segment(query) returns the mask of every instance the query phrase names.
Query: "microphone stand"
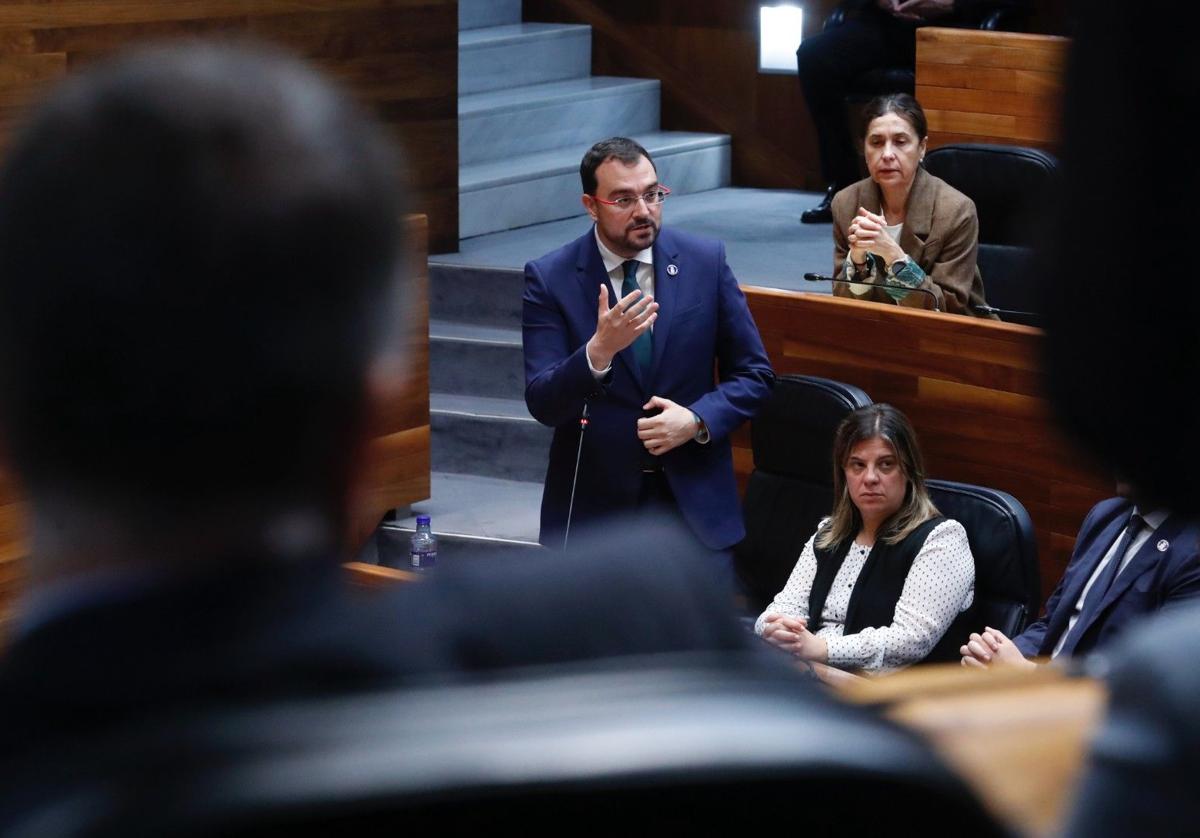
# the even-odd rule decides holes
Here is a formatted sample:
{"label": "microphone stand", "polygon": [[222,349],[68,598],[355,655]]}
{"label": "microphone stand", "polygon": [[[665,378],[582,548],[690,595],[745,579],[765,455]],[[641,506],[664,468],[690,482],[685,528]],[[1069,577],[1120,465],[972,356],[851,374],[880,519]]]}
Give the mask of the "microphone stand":
{"label": "microphone stand", "polygon": [[926,295],[931,299],[933,306],[933,310],[937,312],[941,311],[936,295],[924,288],[911,288],[907,286],[892,286],[876,285],[872,283],[859,283],[848,280],[831,277],[809,272],[804,274],[803,277],[806,281],[815,282],[825,281],[833,283],[839,283],[847,285],[852,285],[865,284],[874,287],[884,288],[887,287],[899,287],[908,292],[914,292]]}
{"label": "microphone stand", "polygon": [[585,399],[579,421],[580,425],[580,433],[570,495],[569,506],[563,541],[563,551],[567,549],[572,518],[578,475],[579,474],[584,433],[589,423],[588,417],[589,403]]}

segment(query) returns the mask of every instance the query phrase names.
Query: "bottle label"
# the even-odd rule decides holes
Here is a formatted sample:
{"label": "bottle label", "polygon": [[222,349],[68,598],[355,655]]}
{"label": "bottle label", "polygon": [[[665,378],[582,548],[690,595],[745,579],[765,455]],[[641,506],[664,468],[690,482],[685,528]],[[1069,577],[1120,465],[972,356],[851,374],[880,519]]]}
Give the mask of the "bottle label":
{"label": "bottle label", "polygon": [[411,551],[411,567],[415,570],[424,570],[432,568],[436,566],[437,558],[437,550],[433,551]]}

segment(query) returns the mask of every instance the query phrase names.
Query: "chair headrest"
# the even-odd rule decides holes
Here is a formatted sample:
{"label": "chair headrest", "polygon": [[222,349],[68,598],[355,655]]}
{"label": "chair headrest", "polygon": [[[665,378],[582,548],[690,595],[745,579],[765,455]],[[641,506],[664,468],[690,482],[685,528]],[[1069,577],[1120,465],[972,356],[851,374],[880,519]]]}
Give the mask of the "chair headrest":
{"label": "chair headrest", "polygon": [[1040,609],[1040,590],[1033,525],[1027,511],[1015,497],[1003,491],[964,483],[932,479],[925,482],[931,497],[942,514],[961,523],[967,531],[976,567],[976,588],[981,596],[1024,603],[1031,615]]}
{"label": "chair headrest", "polygon": [[777,380],[772,396],[751,425],[755,469],[831,486],[830,453],[836,428],[849,411],[872,404],[870,397],[856,386],[814,376],[786,375]]}
{"label": "chair headrest", "polygon": [[974,201],[979,218],[981,242],[1027,246],[1033,245],[1042,226],[1037,220],[1043,217],[1045,201],[1058,177],[1058,160],[1052,155],[1039,149],[1017,146],[963,143],[941,146],[926,154],[924,164],[927,171],[945,181]]}

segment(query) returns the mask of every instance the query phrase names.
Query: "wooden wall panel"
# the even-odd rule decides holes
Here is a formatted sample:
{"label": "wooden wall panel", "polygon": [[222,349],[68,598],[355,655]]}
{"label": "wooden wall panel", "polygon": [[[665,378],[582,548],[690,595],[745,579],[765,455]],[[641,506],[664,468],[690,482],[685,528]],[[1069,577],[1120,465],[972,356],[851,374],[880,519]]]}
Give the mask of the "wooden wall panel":
{"label": "wooden wall panel", "polygon": [[1059,146],[1061,99],[1069,42],[1061,37],[929,27],[917,31],[916,94],[928,115],[931,148],[955,142],[991,142],[1033,146],[1054,151]]}
{"label": "wooden wall panel", "polygon": [[[1027,507],[1035,525],[1044,597],[1065,569],[1079,524],[1093,503],[1112,494],[1113,480],[1079,452],[1054,426],[1040,368],[1043,333],[1028,327],[826,296],[750,287],[744,290],[776,373],[818,375],[861,386],[875,402],[889,402],[906,413],[918,431],[930,476],[990,486],[1012,493]],[[735,468],[742,481],[753,467],[748,431],[744,427],[735,438]]]}
{"label": "wooden wall panel", "polygon": [[408,175],[414,188],[413,210],[429,217],[431,247],[442,252],[457,250],[457,0],[58,0],[8,0],[0,6],[0,147],[23,106],[46,84],[82,64],[136,42],[184,37],[254,38],[274,43],[307,59],[337,79],[388,125],[406,149],[409,158]]}

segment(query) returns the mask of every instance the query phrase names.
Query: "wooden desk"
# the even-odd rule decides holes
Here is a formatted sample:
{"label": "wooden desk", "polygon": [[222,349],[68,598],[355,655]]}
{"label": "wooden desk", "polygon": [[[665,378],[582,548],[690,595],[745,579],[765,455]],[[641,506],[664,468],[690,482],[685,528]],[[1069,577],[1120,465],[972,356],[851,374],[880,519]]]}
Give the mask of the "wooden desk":
{"label": "wooden desk", "polygon": [[993,143],[1031,146],[1056,151],[1061,133],[1061,104],[1069,40],[1061,37],[922,26],[916,33],[916,96],[925,110],[929,124],[929,148],[960,142]]}
{"label": "wooden desk", "polygon": [[[920,437],[929,476],[984,485],[1010,492],[1027,507],[1035,527],[1044,595],[1058,580],[1073,548],[1075,533],[1090,507],[1114,491],[1110,475],[1083,456],[1054,426],[1039,362],[1044,333],[1029,327],[821,295],[750,287],[744,289],[776,374],[810,374],[861,386],[874,401],[891,403],[909,416]],[[748,426],[741,428],[734,439],[735,469],[743,480],[754,467]]]}
{"label": "wooden desk", "polygon": [[882,706],[887,716],[921,734],[979,795],[996,816],[1025,835],[1051,835],[1060,826],[1082,771],[1088,745],[1103,712],[1107,694],[1102,683],[1087,678],[1068,678],[1051,666],[1033,672],[1000,670],[979,672],[952,665],[919,667],[876,679],[854,678],[835,682],[835,691],[847,701]]}

